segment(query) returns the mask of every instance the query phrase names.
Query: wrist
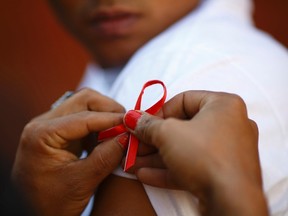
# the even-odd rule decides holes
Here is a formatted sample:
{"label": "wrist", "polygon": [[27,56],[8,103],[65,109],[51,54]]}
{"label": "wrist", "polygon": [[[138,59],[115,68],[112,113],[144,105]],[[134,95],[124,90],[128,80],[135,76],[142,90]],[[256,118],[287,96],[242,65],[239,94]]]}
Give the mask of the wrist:
{"label": "wrist", "polygon": [[247,180],[238,178],[238,179],[233,178],[233,180],[230,179],[229,181],[216,183],[211,189],[209,193],[206,197],[207,209],[208,212],[212,212],[216,215],[222,215],[249,216],[259,215],[268,216],[268,209],[266,199],[263,191],[261,185],[255,183]]}

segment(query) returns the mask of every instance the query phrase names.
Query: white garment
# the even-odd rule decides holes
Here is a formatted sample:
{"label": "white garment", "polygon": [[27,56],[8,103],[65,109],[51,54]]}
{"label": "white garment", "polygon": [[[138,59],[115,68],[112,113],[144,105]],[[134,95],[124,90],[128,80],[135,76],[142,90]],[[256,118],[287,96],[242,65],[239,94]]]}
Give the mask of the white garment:
{"label": "white garment", "polygon": [[[167,85],[168,93],[168,99],[185,90],[208,90],[235,93],[241,96],[246,101],[249,117],[257,122],[259,129],[259,150],[265,191],[267,195],[272,215],[288,215],[288,96],[288,52],[268,35],[255,29],[251,20],[251,2],[247,0],[205,0],[201,6],[195,11],[146,44],[143,48],[138,51],[123,69],[112,85],[107,84],[105,80],[106,74],[94,65],[89,66],[80,86],[87,86],[97,90],[113,98],[124,106],[128,110],[133,108],[143,84],[147,81],[153,79],[160,79]],[[185,192],[166,190],[144,186],[157,215],[197,215],[191,195]],[[157,88],[153,93],[143,99],[144,109],[155,102],[155,98],[162,94]]]}

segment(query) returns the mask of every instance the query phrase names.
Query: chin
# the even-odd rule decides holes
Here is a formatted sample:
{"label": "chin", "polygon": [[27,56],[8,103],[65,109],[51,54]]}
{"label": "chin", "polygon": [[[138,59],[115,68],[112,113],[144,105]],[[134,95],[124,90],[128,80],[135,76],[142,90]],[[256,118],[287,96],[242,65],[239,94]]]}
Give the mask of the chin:
{"label": "chin", "polygon": [[136,52],[134,51],[124,52],[118,49],[112,48],[105,52],[97,53],[93,53],[94,60],[102,67],[105,68],[117,67],[121,67],[125,66],[125,65],[133,55]]}
{"label": "chin", "polygon": [[118,66],[123,67],[141,46],[147,42],[146,40],[137,40],[129,38],[120,38],[122,39],[114,40],[104,40],[91,43],[87,44],[86,45],[95,61],[103,68],[120,67]]}
{"label": "chin", "polygon": [[94,58],[97,63],[103,68],[109,68],[118,67],[122,67],[128,62],[130,58],[117,58],[109,56],[110,57],[102,58]]}

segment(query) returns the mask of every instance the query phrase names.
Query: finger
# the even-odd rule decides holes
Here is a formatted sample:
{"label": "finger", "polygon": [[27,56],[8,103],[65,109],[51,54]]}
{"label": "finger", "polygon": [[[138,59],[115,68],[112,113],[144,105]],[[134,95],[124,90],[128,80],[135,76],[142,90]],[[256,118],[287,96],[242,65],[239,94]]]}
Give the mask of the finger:
{"label": "finger", "polygon": [[166,103],[164,105],[157,115],[162,118],[166,118],[173,117],[181,119],[190,119],[196,114],[204,108],[209,108],[210,106],[214,106],[218,105],[219,110],[224,110],[225,108],[224,104],[230,105],[231,101],[235,101],[235,97],[239,102],[240,97],[233,94],[226,93],[222,92],[200,91],[187,91],[177,95],[170,100]]}
{"label": "finger", "polygon": [[157,149],[154,147],[150,145],[144,144],[140,142],[138,146],[138,148],[137,155],[139,156],[143,156],[155,153],[157,152]]}
{"label": "finger", "polygon": [[73,170],[78,170],[78,178],[82,179],[82,183],[84,180],[87,184],[87,187],[92,186],[96,188],[100,182],[112,172],[119,164],[123,156],[125,150],[122,144],[118,142],[118,138],[115,138],[104,142],[95,147],[91,154],[85,159],[76,161],[73,165]]}
{"label": "finger", "polygon": [[85,88],[80,90],[66,100],[60,105],[56,108],[52,110],[37,118],[37,120],[40,120],[44,118],[48,119],[58,117],[65,115],[88,110],[86,111],[108,112],[115,112],[124,113],[125,111],[124,107],[118,103],[114,100],[108,97],[103,95],[98,92],[88,88]]}
{"label": "finger", "polygon": [[56,148],[66,148],[69,142],[75,140],[80,139],[88,135],[89,133],[101,131],[106,129],[117,125],[121,123],[122,121],[123,114],[115,113],[103,113],[85,111],[83,112],[77,113],[69,115],[46,121],[36,122],[32,122],[27,126],[28,134],[34,134],[35,139],[41,139],[47,145]]}
{"label": "finger", "polygon": [[88,88],[84,88],[80,90],[75,94],[62,104],[64,108],[64,106],[69,107],[72,105],[74,105],[76,111],[88,110],[102,112],[102,111],[109,112],[125,112],[125,110],[123,106],[118,103],[114,100],[106,96],[105,96],[98,92]]}
{"label": "finger", "polygon": [[155,147],[156,147],[158,150],[161,144],[165,144],[165,140],[167,139],[167,134],[171,134],[174,132],[173,130],[175,126],[175,119],[170,119],[164,120],[154,116],[148,114],[148,113],[137,111],[131,110],[126,113],[123,119],[124,124],[128,128],[130,132],[134,134],[141,142],[146,143]]}
{"label": "finger", "polygon": [[198,112],[200,108],[200,105],[205,98],[207,94],[210,94],[210,92],[204,91],[187,91],[179,94],[174,97],[164,104],[162,108],[157,114],[157,116],[159,116],[163,118],[173,117],[177,118],[184,119],[190,118],[194,116],[194,114]]}
{"label": "finger", "polygon": [[144,184],[150,185],[156,187],[172,189],[180,189],[180,188],[173,180],[169,171],[165,169],[146,168],[142,168],[136,171],[136,173],[137,179]]}
{"label": "finger", "polygon": [[129,173],[135,173],[135,171],[141,168],[147,167],[152,168],[160,168],[162,169],[166,167],[161,158],[159,154],[153,154],[149,155],[140,157],[137,157],[134,165],[130,170],[129,168]]}
{"label": "finger", "polygon": [[258,139],[259,134],[259,130],[257,125],[256,122],[250,119],[249,118],[250,124],[251,126],[253,131],[257,138]]}

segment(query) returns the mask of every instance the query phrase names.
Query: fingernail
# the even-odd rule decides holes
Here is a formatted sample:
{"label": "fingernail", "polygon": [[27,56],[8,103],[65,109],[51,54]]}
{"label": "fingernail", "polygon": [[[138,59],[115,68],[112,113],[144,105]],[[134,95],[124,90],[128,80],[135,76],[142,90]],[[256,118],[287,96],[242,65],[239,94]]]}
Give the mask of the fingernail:
{"label": "fingernail", "polygon": [[134,130],[136,128],[137,124],[137,123],[139,119],[142,115],[143,114],[139,111],[131,110],[127,112],[124,117],[124,123],[129,129]]}
{"label": "fingernail", "polygon": [[117,137],[117,142],[125,149],[129,148],[128,147],[129,140],[129,136],[126,132],[125,134],[123,134]]}

